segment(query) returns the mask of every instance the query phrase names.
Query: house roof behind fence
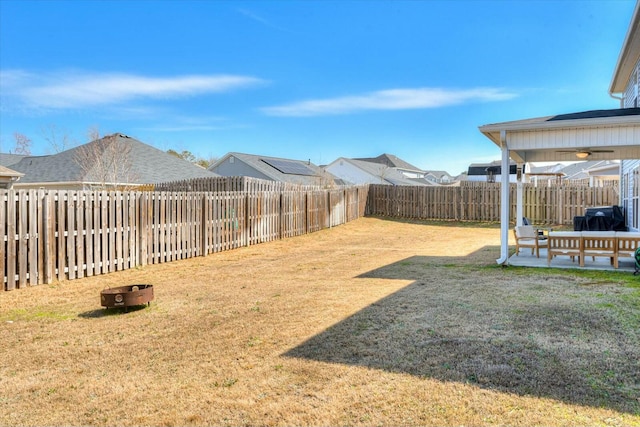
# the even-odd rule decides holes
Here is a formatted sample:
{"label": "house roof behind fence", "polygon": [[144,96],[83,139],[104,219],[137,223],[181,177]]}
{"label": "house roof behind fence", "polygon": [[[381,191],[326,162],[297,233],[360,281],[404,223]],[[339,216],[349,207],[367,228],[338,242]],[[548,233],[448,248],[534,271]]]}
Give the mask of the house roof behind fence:
{"label": "house roof behind fence", "polygon": [[373,158],[355,158],[352,160],[367,161],[365,162],[377,163],[385,165],[389,167],[408,170],[413,171],[421,171],[423,170],[413,165],[394,155],[385,153]]}
{"label": "house roof behind fence", "polygon": [[82,166],[79,157],[82,150],[90,150],[95,149],[97,155],[99,141],[103,141],[107,138],[114,138],[112,142],[122,143],[130,150],[127,156],[132,173],[128,176],[119,178],[119,183],[138,184],[150,184],[178,180],[207,177],[213,177],[217,175],[185,160],[172,155],[125,135],[119,134],[114,134],[92,142],[53,155],[43,156],[28,156],[23,158],[17,163],[12,165],[12,169],[25,174],[19,183],[27,183],[76,182],[83,183],[96,182],[95,173],[92,173],[90,165]]}
{"label": "house roof behind fence", "polygon": [[0,153],[0,166],[10,167],[15,164],[19,162],[22,158],[27,157],[26,155],[22,155],[7,153]]}
{"label": "house roof behind fence", "polygon": [[314,164],[309,160],[298,160],[234,152],[229,152],[208,168],[214,170],[232,156],[272,180],[279,182],[285,182],[303,185],[319,185],[331,183],[338,184],[342,184],[342,181],[324,169]]}
{"label": "house roof behind fence", "polygon": [[380,178],[381,183],[387,182],[393,185],[430,185],[432,184],[421,178],[416,178],[412,179],[405,176],[399,169],[380,162],[373,162],[360,159],[351,159],[341,158],[346,161],[347,161],[372,176]]}

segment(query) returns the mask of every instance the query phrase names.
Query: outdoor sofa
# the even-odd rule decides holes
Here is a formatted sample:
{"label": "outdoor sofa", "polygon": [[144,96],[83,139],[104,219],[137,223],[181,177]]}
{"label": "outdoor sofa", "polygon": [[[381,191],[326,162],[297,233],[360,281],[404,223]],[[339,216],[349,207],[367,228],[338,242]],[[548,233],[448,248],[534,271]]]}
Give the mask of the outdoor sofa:
{"label": "outdoor sofa", "polygon": [[640,246],[640,232],[602,231],[567,231],[563,232],[551,232],[548,234],[547,253],[547,263],[549,267],[554,256],[569,256],[574,260],[578,257],[580,266],[584,268],[586,258],[606,257],[610,259],[611,264],[614,268],[618,268],[618,261],[619,257],[634,257],[636,249]]}

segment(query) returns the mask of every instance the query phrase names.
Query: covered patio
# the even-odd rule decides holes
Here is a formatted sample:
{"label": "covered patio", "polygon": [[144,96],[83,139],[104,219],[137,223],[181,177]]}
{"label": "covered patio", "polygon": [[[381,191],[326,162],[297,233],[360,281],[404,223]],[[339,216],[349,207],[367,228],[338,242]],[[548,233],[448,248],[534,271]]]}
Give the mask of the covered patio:
{"label": "covered patio", "polygon": [[[480,131],[501,149],[501,171],[509,170],[510,158],[517,162],[516,218],[511,219],[509,193],[509,174],[501,174],[501,255],[497,263],[503,265],[547,266],[547,249],[540,250],[540,258],[526,256],[527,249],[517,257],[509,255],[509,241],[511,224],[522,225],[523,211],[523,170],[525,163],[536,162],[595,160],[615,160],[640,159],[640,108],[622,108],[609,110],[598,110],[491,124],[480,126]],[[550,266],[560,268],[579,268],[614,269],[606,258],[586,263],[582,268],[568,257],[557,256],[553,258]],[[618,270],[634,269],[634,259],[620,257]]]}
{"label": "covered patio", "polygon": [[593,259],[590,257],[584,261],[584,267],[580,267],[579,263],[577,259],[572,260],[570,256],[558,256],[554,257],[549,266],[547,263],[547,249],[541,249],[539,258],[526,249],[522,250],[518,255],[512,254],[508,260],[508,265],[514,266],[531,267],[547,267],[565,269],[573,268],[587,270],[605,270],[627,272],[635,272],[635,262],[633,258],[627,257],[621,257],[617,260],[619,264],[617,270],[612,266],[608,258],[597,257]]}

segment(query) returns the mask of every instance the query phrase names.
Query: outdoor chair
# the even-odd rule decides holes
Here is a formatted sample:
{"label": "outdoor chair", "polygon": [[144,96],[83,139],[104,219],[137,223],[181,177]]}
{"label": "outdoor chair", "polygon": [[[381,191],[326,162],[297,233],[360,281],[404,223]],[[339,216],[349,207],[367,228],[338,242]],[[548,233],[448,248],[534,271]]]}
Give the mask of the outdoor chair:
{"label": "outdoor chair", "polygon": [[539,258],[539,250],[541,247],[546,248],[548,244],[547,238],[540,235],[537,229],[530,225],[524,225],[514,227],[514,232],[516,243],[516,256],[518,256],[521,248],[531,248],[531,253],[533,254],[535,249],[535,256]]}

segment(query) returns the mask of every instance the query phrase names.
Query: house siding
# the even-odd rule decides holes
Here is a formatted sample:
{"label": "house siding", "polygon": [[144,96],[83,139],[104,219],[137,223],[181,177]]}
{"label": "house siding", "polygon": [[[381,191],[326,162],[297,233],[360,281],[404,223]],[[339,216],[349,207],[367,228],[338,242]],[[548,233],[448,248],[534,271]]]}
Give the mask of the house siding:
{"label": "house siding", "polygon": [[640,58],[636,63],[634,70],[631,75],[624,94],[623,104],[623,108],[631,108],[639,106],[638,95],[638,89],[640,81]]}
{"label": "house siding", "polygon": [[[640,231],[640,160],[623,160],[621,163],[621,203],[624,209],[626,224],[630,231]],[[623,105],[624,108],[631,108],[639,106],[638,93],[638,89],[640,85],[640,59],[637,60],[633,73],[632,72],[624,94]]]}
{"label": "house siding", "polygon": [[630,231],[640,231],[640,160],[627,160],[622,163],[621,198],[621,203],[624,209],[626,224]]}
{"label": "house siding", "polygon": [[342,160],[334,163],[326,167],[327,171],[343,180],[356,185],[365,184],[384,184],[386,183],[383,177],[372,175],[350,163],[347,161]]}

